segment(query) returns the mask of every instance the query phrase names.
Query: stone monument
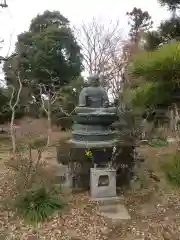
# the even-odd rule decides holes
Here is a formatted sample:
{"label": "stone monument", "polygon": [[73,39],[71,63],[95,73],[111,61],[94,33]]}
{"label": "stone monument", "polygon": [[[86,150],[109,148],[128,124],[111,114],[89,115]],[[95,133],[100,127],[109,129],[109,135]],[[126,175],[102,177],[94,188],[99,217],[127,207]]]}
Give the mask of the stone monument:
{"label": "stone monument", "polygon": [[117,139],[116,138],[116,132],[111,126],[113,122],[117,120],[117,108],[109,105],[109,101],[107,93],[104,88],[101,87],[100,84],[99,76],[95,75],[89,78],[89,84],[90,86],[83,88],[79,96],[79,103],[75,110],[76,115],[74,117],[74,123],[72,133],[72,138],[68,141],[72,146],[76,148],[90,148],[88,149],[96,148],[100,148],[113,147],[116,143]]}
{"label": "stone monument", "polygon": [[[119,115],[117,106],[112,106],[109,102],[108,95],[104,88],[101,88],[99,76],[94,75],[89,77],[89,86],[82,89],[82,90],[79,96],[79,103],[75,110],[75,114],[73,117],[72,137],[68,141],[71,150],[67,162],[62,164],[68,165],[71,170],[72,182],[74,186],[86,189],[90,187],[90,178],[93,183],[94,177],[90,177],[90,173],[95,174],[95,165],[98,170],[97,173],[102,181],[97,184],[103,189],[102,194],[108,191],[107,181],[111,186],[116,184],[111,184],[110,181],[114,181],[114,176],[117,180],[117,183],[123,184],[129,177],[129,173],[127,174],[132,165],[134,147],[129,137],[131,135],[129,129],[126,119],[122,111],[120,115]],[[117,157],[116,166],[114,170],[111,166],[114,147],[115,149],[115,154]],[[93,153],[91,157],[86,156],[86,152],[87,150]],[[62,162],[61,158],[59,153],[58,162]],[[114,125],[112,124],[116,122],[118,123],[118,127]],[[91,191],[96,194],[99,190]],[[111,196],[116,192],[113,189]]]}
{"label": "stone monument", "polygon": [[[82,165],[86,166],[88,170],[87,178],[90,180],[89,184],[91,189],[90,193],[93,198],[101,197],[105,197],[109,193],[111,197],[111,195],[116,196],[116,173],[112,178],[112,173],[117,171],[107,168],[102,168],[102,164],[107,164],[111,160],[112,150],[117,141],[116,136],[116,131],[111,127],[113,122],[117,119],[117,108],[110,106],[108,97],[107,93],[104,88],[100,87],[100,81],[99,76],[95,75],[89,78],[89,87],[85,87],[81,92],[79,96],[79,103],[75,110],[74,124],[72,133],[72,137],[69,141],[72,147],[76,148],[82,148],[90,150],[93,155],[86,161]],[[85,163],[88,161],[89,164]]]}

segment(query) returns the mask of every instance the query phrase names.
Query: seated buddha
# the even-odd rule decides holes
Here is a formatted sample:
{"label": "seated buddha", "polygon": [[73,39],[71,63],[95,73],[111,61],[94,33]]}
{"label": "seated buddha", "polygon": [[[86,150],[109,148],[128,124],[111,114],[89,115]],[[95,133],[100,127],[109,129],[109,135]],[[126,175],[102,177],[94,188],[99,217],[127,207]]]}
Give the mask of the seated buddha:
{"label": "seated buddha", "polygon": [[108,107],[109,105],[109,101],[107,93],[104,88],[100,86],[100,80],[98,75],[94,75],[89,77],[89,86],[82,89],[82,90],[79,96],[79,102],[78,107],[84,107],[95,108]]}

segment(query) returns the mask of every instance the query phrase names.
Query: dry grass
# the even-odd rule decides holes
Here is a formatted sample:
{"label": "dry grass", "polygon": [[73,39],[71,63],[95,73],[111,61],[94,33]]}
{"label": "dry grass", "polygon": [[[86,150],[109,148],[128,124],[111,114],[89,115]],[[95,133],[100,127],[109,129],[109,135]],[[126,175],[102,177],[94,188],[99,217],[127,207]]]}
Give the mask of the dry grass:
{"label": "dry grass", "polygon": [[[21,141],[20,142],[24,141],[28,138],[32,138],[48,136],[47,135],[48,124],[46,119],[38,119],[24,118],[15,122],[15,130],[17,141]],[[52,129],[52,141],[54,144],[61,140],[67,139],[70,135],[70,132],[61,132],[59,128],[55,126],[53,126]],[[5,125],[0,125],[0,128],[8,132],[5,134],[0,135],[0,141],[2,137],[8,140],[9,136],[9,124],[3,124]]]}

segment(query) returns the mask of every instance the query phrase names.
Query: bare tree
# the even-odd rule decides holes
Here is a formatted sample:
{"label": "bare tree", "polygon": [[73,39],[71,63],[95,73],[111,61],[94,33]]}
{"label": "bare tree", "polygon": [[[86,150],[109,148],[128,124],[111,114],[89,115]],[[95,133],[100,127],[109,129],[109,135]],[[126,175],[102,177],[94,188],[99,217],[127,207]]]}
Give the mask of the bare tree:
{"label": "bare tree", "polygon": [[16,148],[16,143],[14,127],[14,123],[16,108],[18,104],[20,99],[20,95],[22,91],[22,82],[20,77],[20,73],[18,71],[17,76],[18,84],[19,84],[17,93],[16,95],[17,85],[16,88],[14,86],[10,86],[12,87],[11,99],[10,97],[9,105],[12,113],[11,116],[10,131],[12,143],[12,148],[13,154],[15,154]]}
{"label": "bare tree", "polygon": [[[40,84],[39,86],[41,98],[42,107],[45,112],[47,116],[48,122],[48,132],[47,145],[48,147],[51,143],[52,127],[52,106],[55,102],[57,100],[57,96],[55,88],[53,85],[51,87],[47,86],[43,85],[45,84]],[[51,73],[47,70],[43,70],[46,71],[48,73],[51,79],[51,83],[52,82],[56,79],[53,79]],[[46,101],[45,98],[43,95],[44,93],[47,97]],[[47,104],[44,103],[46,102]]]}
{"label": "bare tree", "polygon": [[109,80],[108,82],[110,87],[109,91],[113,98],[118,99],[120,96],[120,94],[123,90],[123,88],[126,82],[126,68],[128,64],[130,55],[130,49],[128,45],[127,41],[122,41],[121,44],[121,49],[117,52],[111,51],[111,59],[110,63],[109,63],[112,69],[108,75],[107,76]]}
{"label": "bare tree", "polygon": [[[76,30],[78,41],[82,49],[84,60],[85,70],[90,74],[100,74],[102,77],[102,82],[108,91],[111,88],[117,88],[119,91],[119,83],[121,79],[122,75],[123,65],[121,61],[123,61],[122,54],[123,42],[121,36],[121,32],[122,32],[120,28],[119,21],[114,22],[110,22],[108,26],[106,26],[100,22],[98,22],[94,17],[91,23],[87,24],[83,23],[81,27]],[[112,91],[115,92],[115,90]]]}

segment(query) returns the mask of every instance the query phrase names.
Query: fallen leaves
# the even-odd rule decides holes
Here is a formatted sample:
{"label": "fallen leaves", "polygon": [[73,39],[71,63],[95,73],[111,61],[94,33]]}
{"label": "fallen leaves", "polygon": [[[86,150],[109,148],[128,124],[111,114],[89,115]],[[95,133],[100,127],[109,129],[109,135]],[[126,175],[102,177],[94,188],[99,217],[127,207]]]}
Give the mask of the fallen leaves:
{"label": "fallen leaves", "polygon": [[[70,198],[68,211],[62,214],[58,213],[46,221],[46,222],[35,227],[28,225],[22,220],[16,217],[14,213],[0,205],[0,239],[17,240],[69,240],[121,240],[169,240],[168,239],[176,240],[180,239],[180,209],[179,192],[166,193],[161,191],[161,197],[160,195],[153,199],[153,191],[144,188],[144,191],[134,196],[131,194],[124,195],[126,206],[129,210],[132,219],[124,221],[114,221],[107,219],[100,215],[98,204],[89,200],[89,193],[84,193],[72,194]],[[13,184],[12,179],[12,172],[4,167],[1,167],[0,182],[1,180],[0,199],[11,195],[10,191]]]}

